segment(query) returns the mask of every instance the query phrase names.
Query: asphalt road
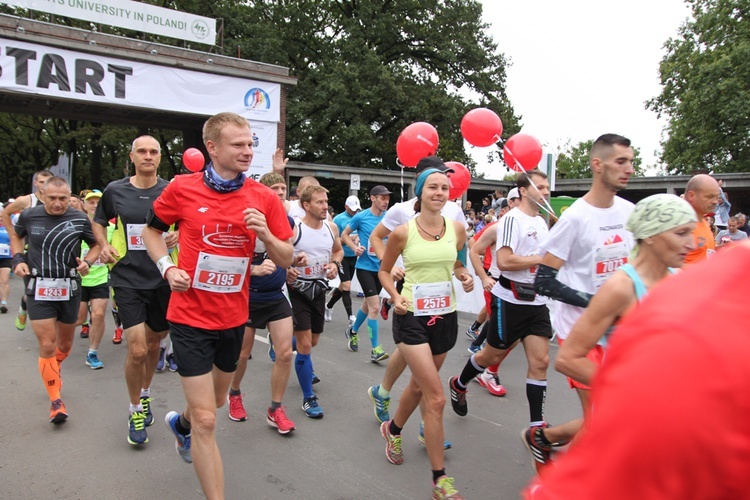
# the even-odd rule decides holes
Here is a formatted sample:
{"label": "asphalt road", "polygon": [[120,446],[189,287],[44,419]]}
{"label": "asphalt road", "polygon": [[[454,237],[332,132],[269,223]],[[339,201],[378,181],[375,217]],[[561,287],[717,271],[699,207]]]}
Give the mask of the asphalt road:
{"label": "asphalt road", "polygon": [[[11,278],[10,313],[0,316],[0,395],[0,499],[62,499],[203,498],[193,467],[183,462],[175,453],[173,436],[163,423],[165,412],[184,408],[184,398],[177,373],[156,373],[152,386],[154,425],[148,429],[149,443],[138,448],[127,443],[128,402],[123,374],[127,345],[112,345],[113,322],[107,313],[107,329],[99,354],[105,368],[95,371],[84,365],[88,342],[76,336],[70,357],[63,364],[64,385],[62,395],[70,416],[66,423],[56,426],[48,423],[49,402],[37,369],[38,345],[30,325],[21,333],[13,326],[21,290],[21,281]],[[359,353],[349,353],[343,333],[347,323],[341,302],[313,354],[316,372],[322,380],[315,388],[326,417],[317,421],[306,417],[301,409],[301,391],[294,375],[290,379],[284,402],[297,430],[283,437],[265,423],[265,411],[270,401],[270,361],[266,355],[265,333],[260,331],[243,385],[248,421],[239,423],[229,420],[225,407],[218,410],[217,436],[224,463],[227,498],[274,499],[334,499],[431,498],[431,474],[426,452],[417,440],[419,417],[415,414],[404,429],[404,464],[395,467],[385,459],[383,442],[366,389],[380,382],[385,367],[371,363],[364,338]],[[526,361],[521,348],[509,356],[499,371],[509,395],[498,399],[473,382],[469,395],[469,416],[457,417],[448,404],[445,413],[446,436],[455,447],[446,452],[446,470],[466,499],[514,499],[532,477],[530,458],[519,438],[521,429],[528,425],[528,409],[525,393]],[[577,399],[561,376],[550,369],[546,418],[556,424],[581,415]],[[441,371],[447,395],[447,379],[459,373],[469,356],[465,331],[473,319],[461,314],[459,339]],[[393,349],[390,323],[380,321],[381,340],[388,353]],[[392,413],[407,379],[407,371],[392,391]]]}

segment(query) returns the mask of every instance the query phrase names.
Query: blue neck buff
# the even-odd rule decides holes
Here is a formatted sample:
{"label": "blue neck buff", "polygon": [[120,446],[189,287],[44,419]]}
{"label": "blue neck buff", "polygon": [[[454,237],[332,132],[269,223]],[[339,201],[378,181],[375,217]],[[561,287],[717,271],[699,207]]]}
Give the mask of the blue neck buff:
{"label": "blue neck buff", "polygon": [[215,170],[212,163],[209,163],[206,169],[205,168],[203,179],[205,184],[210,188],[221,193],[226,193],[238,190],[243,186],[246,179],[245,175],[243,173],[239,173],[234,179],[226,180],[220,177]]}
{"label": "blue neck buff", "polygon": [[427,168],[418,175],[416,180],[415,189],[415,193],[418,198],[420,197],[423,190],[424,185],[428,176],[432,174],[437,172],[442,173],[447,176],[444,171],[436,168]]}

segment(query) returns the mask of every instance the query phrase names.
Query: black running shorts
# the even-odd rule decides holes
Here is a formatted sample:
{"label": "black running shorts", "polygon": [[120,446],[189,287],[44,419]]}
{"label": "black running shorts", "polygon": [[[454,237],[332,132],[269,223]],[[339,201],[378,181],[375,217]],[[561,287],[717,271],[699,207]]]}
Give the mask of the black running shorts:
{"label": "black running shorts", "polygon": [[444,354],[454,347],[457,339],[457,313],[455,312],[439,316],[416,316],[411,312],[407,312],[406,315],[393,314],[393,337],[396,344],[402,343],[409,345],[429,344],[433,355]]}
{"label": "black running shorts", "polygon": [[546,305],[520,305],[504,301],[493,294],[491,304],[489,326],[487,330],[487,341],[490,346],[503,350],[507,349],[517,341],[522,339],[529,335],[540,336],[548,338],[552,338],[552,329],[550,320],[549,311]]}
{"label": "black running shorts", "polygon": [[235,372],[240,355],[245,325],[222,330],[208,330],[175,323],[171,323],[169,328],[175,360],[178,366],[178,373],[184,377],[199,376],[211,372],[214,366],[225,372]]}
{"label": "black running shorts", "polygon": [[382,286],[379,281],[377,272],[360,269],[356,269],[356,275],[365,297],[375,296],[379,294],[382,288]]}
{"label": "black running shorts", "polygon": [[263,329],[267,328],[268,323],[284,319],[292,316],[292,309],[286,297],[282,297],[278,299],[270,301],[249,301],[249,318],[245,326],[250,328]]}
{"label": "black running shorts", "polygon": [[171,293],[170,287],[166,285],[155,289],[139,290],[130,288],[114,287],[117,306],[123,328],[126,329],[144,323],[156,333],[167,331],[169,327],[166,317],[169,300]]}

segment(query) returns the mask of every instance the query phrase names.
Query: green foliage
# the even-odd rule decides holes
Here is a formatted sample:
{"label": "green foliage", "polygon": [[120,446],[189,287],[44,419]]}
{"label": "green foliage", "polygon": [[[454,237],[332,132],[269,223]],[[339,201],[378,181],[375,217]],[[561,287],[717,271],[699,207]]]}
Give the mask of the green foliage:
{"label": "green foliage", "polygon": [[[556,174],[558,179],[582,179],[591,177],[591,173],[589,165],[589,153],[593,145],[593,140],[579,142],[575,145],[567,144],[564,151],[559,154],[556,163]],[[634,168],[636,176],[643,176],[644,172],[639,148],[634,148]]]}
{"label": "green foliage", "polygon": [[677,37],[666,41],[667,53],[660,65],[662,93],[647,103],[647,107],[668,118],[667,139],[663,141],[662,161],[670,174],[689,174],[697,170],[707,169],[716,172],[731,172],[750,171],[750,0],[686,0],[692,9],[692,19],[681,26]]}

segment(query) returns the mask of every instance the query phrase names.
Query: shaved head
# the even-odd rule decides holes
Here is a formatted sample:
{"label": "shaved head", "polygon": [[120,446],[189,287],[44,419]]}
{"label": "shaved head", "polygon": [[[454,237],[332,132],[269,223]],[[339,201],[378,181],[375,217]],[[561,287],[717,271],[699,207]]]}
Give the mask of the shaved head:
{"label": "shaved head", "polygon": [[699,192],[708,189],[718,188],[719,186],[718,182],[712,177],[708,175],[704,174],[699,174],[692,177],[688,182],[686,188],[686,192]]}

